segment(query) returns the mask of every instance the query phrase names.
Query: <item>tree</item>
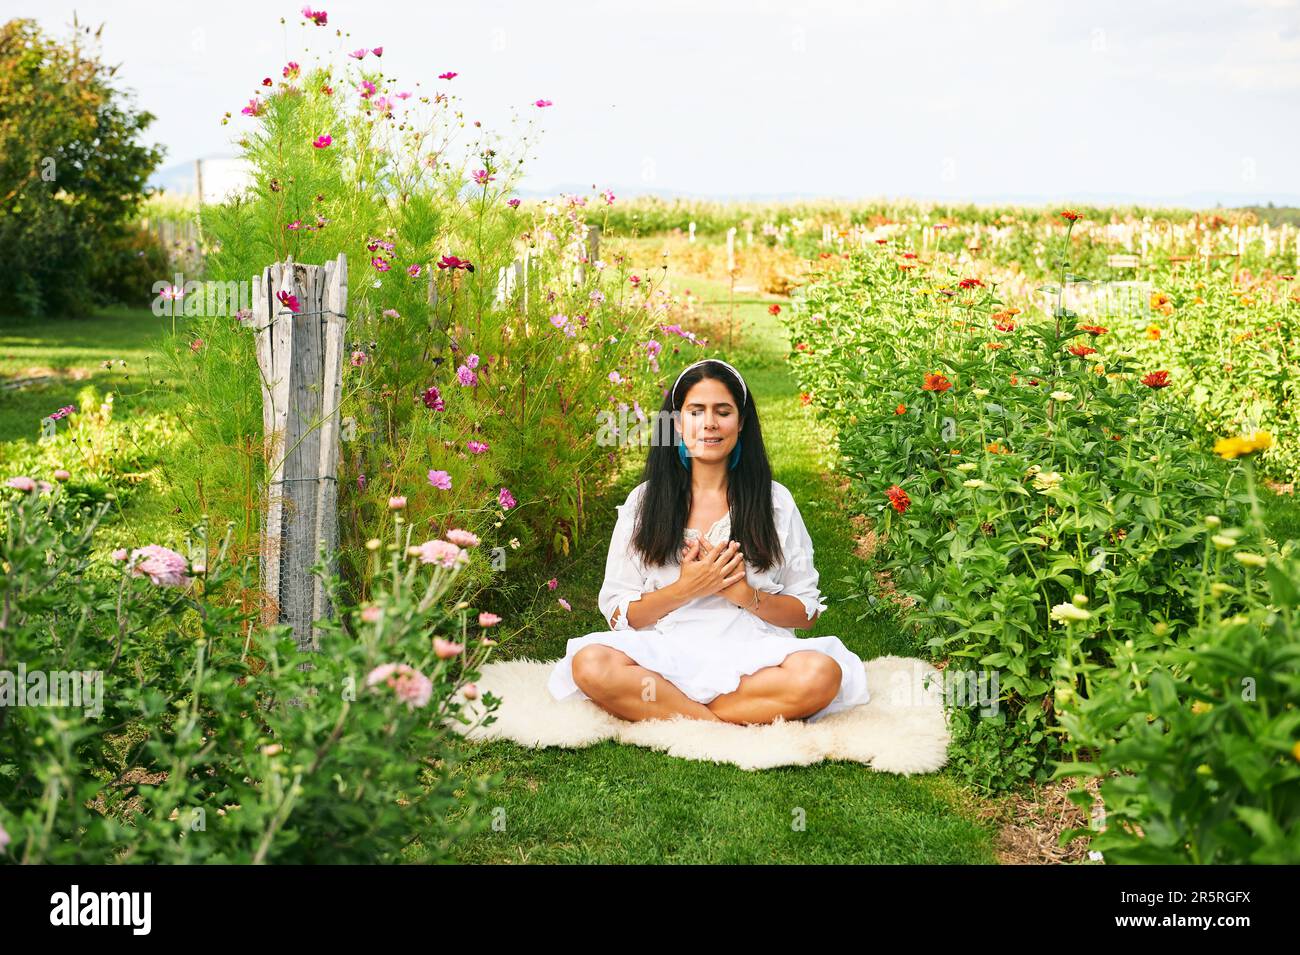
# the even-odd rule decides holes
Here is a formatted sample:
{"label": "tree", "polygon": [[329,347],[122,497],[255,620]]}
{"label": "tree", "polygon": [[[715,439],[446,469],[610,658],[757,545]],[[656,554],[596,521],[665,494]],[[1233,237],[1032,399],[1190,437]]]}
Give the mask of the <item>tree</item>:
{"label": "tree", "polygon": [[74,21],[71,38],[64,44],[47,37],[32,19],[14,19],[0,26],[0,302],[4,310],[31,314],[80,315],[95,304],[93,290],[97,266],[131,240],[131,221],[145,195],[145,182],[162,159],[162,148],[141,144],[140,138],[155,116],[135,109],[127,93],[113,84],[117,68],[103,63],[98,49],[102,25],[94,31]]}

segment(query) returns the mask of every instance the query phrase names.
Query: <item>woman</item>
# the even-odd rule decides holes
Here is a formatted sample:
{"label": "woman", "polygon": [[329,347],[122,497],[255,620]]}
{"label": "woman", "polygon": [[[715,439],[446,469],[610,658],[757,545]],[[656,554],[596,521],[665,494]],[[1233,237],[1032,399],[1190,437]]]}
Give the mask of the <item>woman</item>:
{"label": "woman", "polygon": [[685,368],[665,398],[657,422],[672,421],[673,432],[652,439],[642,481],[619,507],[598,604],[611,629],[568,640],[566,655],[553,669],[547,686],[555,699],[587,698],[623,720],[666,719],[678,714],[709,721],[768,724],[777,718],[814,720],[869,701],[863,662],[835,636],[796,638],[794,629],[811,627],[823,609],[810,536],[789,490],[772,479],[755,405],[739,372],[722,360],[706,359]]}

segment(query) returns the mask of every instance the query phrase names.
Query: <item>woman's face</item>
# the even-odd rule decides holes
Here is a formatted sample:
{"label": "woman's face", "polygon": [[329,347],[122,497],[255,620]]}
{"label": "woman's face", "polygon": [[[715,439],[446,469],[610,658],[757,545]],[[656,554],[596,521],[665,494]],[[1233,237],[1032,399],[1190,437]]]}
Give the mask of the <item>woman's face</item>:
{"label": "woman's face", "polygon": [[689,388],[683,399],[680,414],[680,431],[689,456],[704,462],[724,461],[735,447],[740,431],[740,414],[730,390],[722,382],[712,378],[703,378]]}

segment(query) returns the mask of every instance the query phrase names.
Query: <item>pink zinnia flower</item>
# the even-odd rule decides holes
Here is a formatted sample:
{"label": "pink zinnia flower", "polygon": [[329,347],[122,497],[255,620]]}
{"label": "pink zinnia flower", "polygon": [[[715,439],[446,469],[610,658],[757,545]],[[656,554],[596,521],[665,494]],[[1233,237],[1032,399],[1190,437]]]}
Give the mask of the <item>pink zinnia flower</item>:
{"label": "pink zinnia flower", "polygon": [[439,74],[438,78],[445,80],[450,80],[456,77],[458,73],[449,71]]}
{"label": "pink zinnia flower", "polygon": [[401,510],[405,508],[407,503],[407,500],[405,496],[390,496],[388,504],[390,510]]}
{"label": "pink zinnia flower", "polygon": [[421,563],[438,565],[449,568],[466,563],[469,559],[468,554],[461,548],[455,544],[444,540],[435,539],[424,542],[416,547],[417,555]]}
{"label": "pink zinnia flower", "polygon": [[440,658],[447,659],[463,652],[465,648],[463,644],[457,643],[435,636],[433,640],[433,644],[436,655]]}
{"label": "pink zinnia flower", "polygon": [[313,146],[318,149],[328,148],[332,143],[332,135],[324,134],[317,137],[313,142]]}
{"label": "pink zinnia flower", "polygon": [[451,489],[452,485],[450,473],[444,470],[431,470],[428,473],[428,481],[433,486],[445,490]]}
{"label": "pink zinnia flower", "polygon": [[148,545],[133,551],[130,556],[132,576],[148,576],[153,584],[160,586],[180,586],[190,581],[187,575],[188,563],[185,557],[174,551],[159,545]]}
{"label": "pink zinnia flower", "polygon": [[493,613],[484,611],[479,614],[479,626],[486,627],[496,625],[501,621],[501,617]]}
{"label": "pink zinnia flower", "polygon": [[474,547],[480,545],[480,540],[478,536],[466,530],[457,528],[453,528],[446,533],[446,539],[462,547]]}
{"label": "pink zinnia flower", "polygon": [[465,698],[469,700],[476,700],[479,696],[479,691],[475,683],[467,683],[462,689],[462,693]]}
{"label": "pink zinnia flower", "polygon": [[425,706],[432,697],[433,683],[423,674],[406,664],[384,664],[375,668],[367,677],[365,686],[374,686],[382,682],[393,689],[398,699],[406,703],[410,709]]}
{"label": "pink zinnia flower", "polygon": [[35,480],[27,476],[18,476],[10,478],[6,481],[7,485],[21,491],[30,493],[36,489],[36,484]]}
{"label": "pink zinnia flower", "polygon": [[503,487],[499,492],[498,501],[503,508],[507,510],[517,505],[516,500],[507,488]]}
{"label": "pink zinnia flower", "polygon": [[53,473],[54,478],[59,481],[68,481],[71,477],[70,472],[65,469],[60,468],[55,470]]}

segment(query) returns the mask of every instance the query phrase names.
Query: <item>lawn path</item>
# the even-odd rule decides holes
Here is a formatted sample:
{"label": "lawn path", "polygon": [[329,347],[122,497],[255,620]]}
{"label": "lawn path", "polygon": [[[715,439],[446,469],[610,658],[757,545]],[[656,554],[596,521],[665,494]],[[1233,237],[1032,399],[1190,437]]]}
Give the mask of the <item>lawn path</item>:
{"label": "lawn path", "polygon": [[[977,801],[948,771],[910,778],[873,771],[858,763],[840,762],[748,772],[732,766],[688,761],[638,747],[606,742],[583,750],[529,749],[507,741],[466,746],[468,769],[476,776],[494,776],[500,782],[491,801],[504,825],[464,843],[457,854],[464,862],[915,863],[995,863],[995,824],[976,819]],[[864,659],[890,653],[920,655],[896,625],[854,619],[863,609],[859,602],[842,600],[854,591],[842,578],[860,575],[863,563],[853,555],[854,536],[828,474],[835,450],[830,434],[801,404],[784,358],[789,346],[779,319],[766,311],[779,298],[750,295],[736,300],[736,317],[744,324],[732,350],[718,353],[739,368],[759,403],[765,440],[777,479],[792,491],[813,537],[822,590],[830,606],[809,634],[835,634]],[[538,581],[538,603],[566,597],[575,611],[549,613],[537,629],[500,647],[504,658],[558,659],[568,638],[605,628],[595,606],[616,505],[639,478],[639,458],[609,495],[590,504],[601,515],[564,563],[545,569],[560,581],[554,594]],[[689,288],[708,303],[726,308],[727,288],[719,283],[677,280],[674,292]]]}

